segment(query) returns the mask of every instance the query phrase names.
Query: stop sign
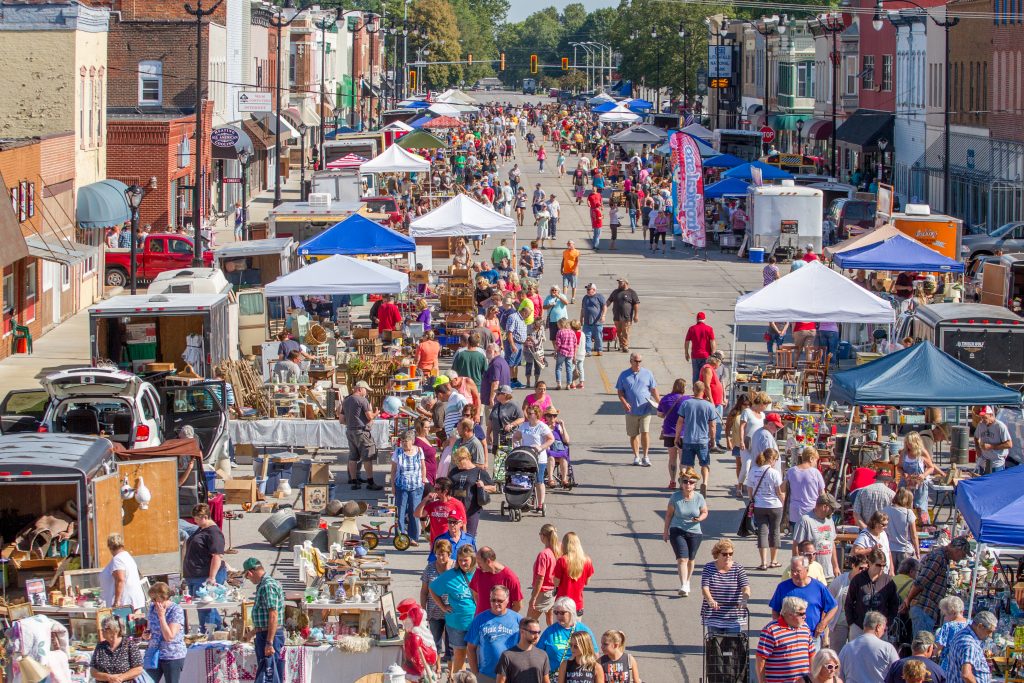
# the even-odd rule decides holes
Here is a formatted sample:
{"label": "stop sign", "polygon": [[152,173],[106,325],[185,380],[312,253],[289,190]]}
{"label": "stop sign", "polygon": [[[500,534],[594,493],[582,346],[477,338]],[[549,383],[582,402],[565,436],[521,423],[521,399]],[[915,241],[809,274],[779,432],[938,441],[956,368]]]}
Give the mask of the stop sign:
{"label": "stop sign", "polygon": [[773,128],[769,126],[765,125],[758,130],[762,135],[763,142],[766,144],[770,144],[774,141],[776,134]]}

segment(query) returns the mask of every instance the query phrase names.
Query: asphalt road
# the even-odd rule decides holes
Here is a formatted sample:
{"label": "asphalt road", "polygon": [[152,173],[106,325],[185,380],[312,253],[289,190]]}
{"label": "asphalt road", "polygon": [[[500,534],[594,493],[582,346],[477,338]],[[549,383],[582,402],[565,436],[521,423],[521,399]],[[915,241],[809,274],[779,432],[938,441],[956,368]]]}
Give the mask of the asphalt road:
{"label": "asphalt road", "polygon": [[[672,550],[661,538],[667,491],[666,449],[658,442],[651,449],[652,468],[633,467],[622,412],[613,390],[617,375],[629,366],[626,354],[612,352],[586,359],[586,390],[551,392],[572,436],[572,453],[578,487],[570,493],[549,494],[545,518],[529,513],[517,524],[499,516],[500,496],[496,496],[481,520],[478,542],[495,547],[499,560],[512,568],[526,585],[530,582],[533,561],[540,548],[538,529],[545,521],[555,523],[560,533],[576,531],[597,570],[587,589],[585,622],[597,634],[614,627],[627,633],[627,647],[639,660],[642,679],[654,683],[702,679],[702,631],[699,618],[699,575],[695,577],[690,598],[677,597],[678,582]],[[537,164],[522,145],[518,157],[528,189],[538,182],[561,197],[562,212],[556,249],[547,250],[548,267],[541,291],[559,282],[558,265],[564,241],[572,237],[582,252],[580,284],[594,280],[603,294],[611,293],[618,275],[627,275],[641,300],[640,323],[634,329],[633,349],[644,354],[644,365],[653,371],[663,393],[677,376],[689,379],[690,369],[682,354],[682,336],[699,311],[705,311],[727,355],[732,347],[732,309],[737,296],[760,286],[760,268],[712,250],[709,262],[680,249],[652,257],[640,235],[620,234],[619,251],[595,253],[590,247],[588,214],[572,200],[568,178],[558,179],[555,173],[537,173]],[[710,548],[719,537],[728,536],[737,543],[737,561],[750,569],[759,563],[753,541],[734,538],[742,503],[727,492],[734,479],[731,455],[714,457],[708,500],[711,516],[702,524],[705,539],[698,554],[698,568],[711,559]],[[251,515],[234,524],[234,543],[240,552],[229,560],[239,566],[243,558],[254,553],[273,567],[276,576],[295,581],[290,553],[271,550],[254,531],[265,516]],[[428,550],[423,545],[406,553],[389,552],[389,562],[395,571],[394,590],[397,600],[419,595],[419,578]],[[780,573],[752,572],[751,626],[754,636],[770,615],[766,606]],[[507,92],[471,93],[479,99],[520,103],[540,99]],[[739,349],[764,350],[759,335],[750,334]],[[520,244],[535,234],[529,224],[519,230]],[[553,365],[541,376],[553,385]],[[516,400],[521,402],[527,391],[518,391]],[[661,429],[657,418],[652,429]]]}

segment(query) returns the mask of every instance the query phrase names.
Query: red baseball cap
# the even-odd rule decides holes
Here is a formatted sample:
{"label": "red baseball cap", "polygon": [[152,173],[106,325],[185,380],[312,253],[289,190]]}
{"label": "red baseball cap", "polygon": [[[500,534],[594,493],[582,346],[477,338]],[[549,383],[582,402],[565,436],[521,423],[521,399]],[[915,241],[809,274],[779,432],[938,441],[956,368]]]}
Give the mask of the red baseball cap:
{"label": "red baseball cap", "polygon": [[990,406],[983,406],[978,412],[979,415],[993,415],[995,410]]}
{"label": "red baseball cap", "polygon": [[706,319],[706,315],[703,311],[696,313],[696,319],[698,320],[702,320]]}
{"label": "red baseball cap", "polygon": [[778,413],[770,413],[766,415],[765,420],[764,420],[766,424],[769,423],[775,424],[776,426],[783,427],[783,422]]}

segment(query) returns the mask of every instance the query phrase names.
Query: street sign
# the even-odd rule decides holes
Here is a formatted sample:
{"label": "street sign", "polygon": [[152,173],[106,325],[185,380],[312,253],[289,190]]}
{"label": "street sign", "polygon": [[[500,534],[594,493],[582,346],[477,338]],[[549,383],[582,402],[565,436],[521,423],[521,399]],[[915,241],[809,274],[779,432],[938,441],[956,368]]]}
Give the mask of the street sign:
{"label": "street sign", "polygon": [[773,128],[765,125],[758,130],[762,135],[763,143],[768,144],[772,143],[774,141],[776,134]]}
{"label": "street sign", "polygon": [[240,138],[238,131],[232,128],[226,127],[216,128],[211,131],[211,141],[214,146],[222,148],[234,148]]}
{"label": "street sign", "polygon": [[708,76],[712,78],[730,78],[733,74],[733,55],[731,46],[708,46]]}
{"label": "street sign", "polygon": [[237,103],[239,112],[250,113],[259,113],[270,112],[273,110],[272,101],[272,93],[268,92],[239,92]]}
{"label": "street sign", "polygon": [[222,182],[226,184],[240,184],[242,180],[240,177],[222,177]]}

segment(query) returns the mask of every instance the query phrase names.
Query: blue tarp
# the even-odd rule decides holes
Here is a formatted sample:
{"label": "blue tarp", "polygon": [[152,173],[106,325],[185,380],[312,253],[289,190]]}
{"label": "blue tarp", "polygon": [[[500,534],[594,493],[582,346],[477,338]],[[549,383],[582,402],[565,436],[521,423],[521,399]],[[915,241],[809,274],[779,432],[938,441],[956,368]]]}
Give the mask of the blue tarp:
{"label": "blue tarp", "polygon": [[724,168],[728,169],[740,166],[748,162],[728,153],[722,153],[703,161],[704,168]]}
{"label": "blue tarp", "polygon": [[855,269],[922,272],[941,272],[964,273],[964,264],[949,258],[918,242],[902,235],[897,235],[886,240],[855,249],[835,254],[833,261],[843,269]]}
{"label": "blue tarp", "polygon": [[925,341],[858,367],[833,374],[830,399],[855,405],[888,405],[925,407],[934,406],[1021,405],[1021,395],[945,353],[929,342]]}
{"label": "blue tarp", "polygon": [[1024,545],[1024,467],[1019,466],[987,475],[961,481],[957,486],[955,499],[957,509],[961,512],[968,527],[977,541],[990,545],[1018,547]]}
{"label": "blue tarp", "polygon": [[338,134],[343,134],[359,132],[356,129],[345,126],[340,127],[325,133],[325,139],[335,139]]}
{"label": "blue tarp", "polygon": [[750,186],[747,182],[734,178],[725,178],[704,188],[704,195],[705,199],[715,199],[727,196],[745,196]]}
{"label": "blue tarp", "polygon": [[387,228],[358,214],[354,214],[320,234],[299,245],[298,252],[300,256],[319,256],[339,254],[346,255],[376,255],[415,252],[415,242],[408,237]]}
{"label": "blue tarp", "polygon": [[753,167],[761,168],[762,173],[762,180],[772,180],[791,179],[793,175],[776,167],[759,161],[754,161],[729,169],[722,174],[722,178],[738,178],[744,180],[750,181]]}

